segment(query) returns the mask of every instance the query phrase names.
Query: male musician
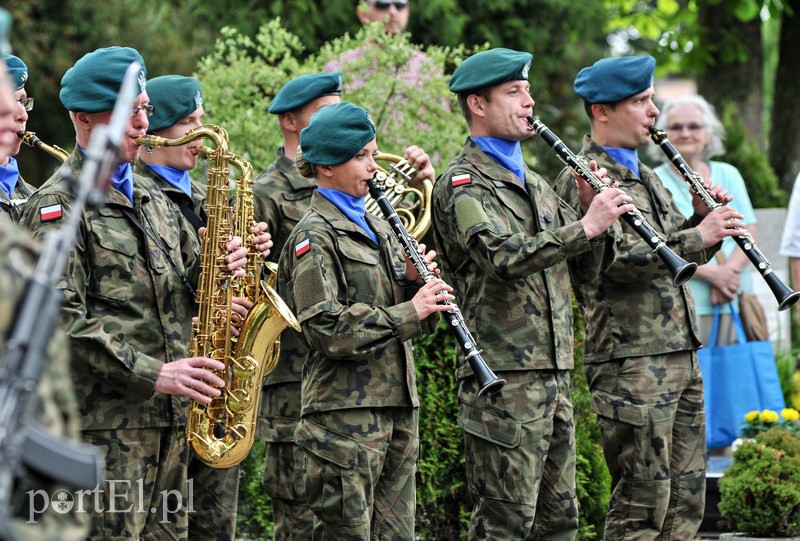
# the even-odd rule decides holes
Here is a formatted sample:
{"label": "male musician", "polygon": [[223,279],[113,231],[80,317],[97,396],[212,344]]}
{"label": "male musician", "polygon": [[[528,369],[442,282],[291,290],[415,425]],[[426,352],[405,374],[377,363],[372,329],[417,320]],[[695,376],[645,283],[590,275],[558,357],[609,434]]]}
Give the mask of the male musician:
{"label": "male musician", "polygon": [[[628,224],[623,225],[615,262],[599,278],[580,287],[586,322],[585,368],[592,395],[592,405],[603,433],[605,457],[612,476],[612,495],[605,530],[605,539],[693,539],[703,517],[705,488],[705,444],[703,387],[695,350],[700,346],[694,314],[694,305],[687,285],[674,287],[671,274],[641,238],[633,234]],[[636,149],[649,141],[649,131],[659,112],[653,101],[654,58],[647,56],[605,58],[579,72],[574,84],[575,91],[584,101],[591,125],[591,135],[585,138],[581,155],[603,166],[676,253],[699,264],[706,263],[725,236],[738,234],[732,227],[742,227],[741,215],[727,206],[712,212],[696,197],[693,217],[685,219],[656,175],[638,158]],[[572,177],[565,168],[555,185],[567,202],[579,200]],[[718,185],[711,191],[722,204],[731,199]]]}
{"label": "male musician", "polygon": [[543,178],[526,167],[519,142],[532,136],[527,120],[534,107],[527,75],[533,59],[532,54],[505,49],[489,49],[466,59],[450,77],[450,90],[455,93],[471,133],[462,151],[439,177],[433,191],[433,231],[447,278],[452,282],[467,325],[483,350],[491,352],[491,368],[507,381],[498,398],[479,398],[475,378],[463,356],[459,361],[459,423],[464,431],[467,479],[474,501],[468,539],[573,539],[579,528],[575,481],[575,442],[569,370],[573,366],[571,284],[593,279],[612,256],[613,237],[605,232],[623,212],[630,210],[629,198],[614,187],[597,194],[582,180],[578,180],[581,196],[579,203],[585,214],[581,219],[557,197]]}
{"label": "male musician", "polygon": [[[21,207],[27,200],[33,192],[35,188],[24,181],[20,175],[17,160],[14,158],[19,152],[22,141],[18,136],[16,140],[12,143],[9,155],[0,159],[0,213],[5,214],[15,221],[19,220],[21,213]],[[17,133],[25,133],[28,117],[28,113],[33,107],[33,98],[28,96],[25,87],[28,76],[28,67],[18,56],[8,54],[4,56],[8,73],[12,81],[14,93],[13,97],[15,102],[13,115],[14,127]]]}
{"label": "male musician", "polygon": [[[265,380],[261,403],[258,437],[266,441],[266,455],[263,483],[266,492],[271,497],[275,528],[274,539],[304,541],[311,538],[313,514],[305,503],[303,488],[303,450],[294,443],[293,433],[300,416],[300,387],[302,366],[307,353],[307,343],[295,331],[288,329],[281,334],[281,356],[276,368]],[[342,73],[334,72],[303,75],[286,82],[270,104],[269,112],[276,115],[283,137],[283,146],[278,149],[276,160],[255,180],[253,191],[255,218],[266,222],[268,231],[272,232],[275,245],[268,260],[275,263],[292,230],[306,212],[316,185],[315,181],[301,176],[294,165],[295,154],[300,142],[300,133],[308,124],[311,115],[323,106],[339,102],[342,88]],[[405,150],[405,159],[417,169],[416,179],[433,178],[435,174],[427,154],[420,148],[412,145]]]}
{"label": "male musician", "polygon": [[[190,491],[187,479],[188,450],[184,431],[187,397],[205,404],[219,394],[224,382],[211,372],[223,368],[222,363],[204,357],[186,358],[194,300],[188,286],[195,284],[199,272],[197,235],[180,220],[166,197],[147,179],[133,173],[131,166],[141,146],[135,140],[145,134],[152,109],[145,87],[146,73],[140,53],[128,47],[107,47],[86,54],[62,77],[60,97],[76,129],[76,146],[66,165],[78,176],[94,129],[108,122],[125,72],[133,61],[140,62],[139,89],[123,138],[121,163],[113,173],[104,207],[84,210],[76,246],[70,257],[61,287],[65,297],[62,322],[68,334],[73,355],[72,373],[83,421],[82,438],[101,450],[106,462],[105,483],[82,504],[92,519],[91,536],[104,539],[161,538],[186,539]],[[60,225],[62,216],[70,211],[70,180],[56,173],[34,195],[23,213],[23,222],[40,235]],[[245,265],[247,249],[239,248],[242,239],[235,238],[228,245],[227,268],[232,271]]]}

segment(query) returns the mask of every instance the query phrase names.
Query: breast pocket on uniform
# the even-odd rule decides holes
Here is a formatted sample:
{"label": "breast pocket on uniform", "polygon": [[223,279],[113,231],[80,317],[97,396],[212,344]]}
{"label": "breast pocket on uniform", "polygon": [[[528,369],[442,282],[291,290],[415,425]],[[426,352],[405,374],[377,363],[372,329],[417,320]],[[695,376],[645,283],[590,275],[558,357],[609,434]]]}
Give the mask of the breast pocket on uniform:
{"label": "breast pocket on uniform", "polygon": [[380,264],[377,249],[373,252],[348,237],[343,236],[337,239],[337,249],[341,257],[347,284],[347,295],[349,300],[353,302],[361,302],[373,305],[383,301],[376,298],[377,286],[383,278],[384,269]]}
{"label": "breast pocket on uniform", "polygon": [[148,247],[150,254],[150,262],[151,266],[157,273],[161,274],[173,267],[168,258],[171,258],[178,267],[182,267],[181,255],[179,247],[180,243],[180,226],[178,222],[170,216],[165,216],[156,227],[157,234],[161,246],[152,238],[148,237]]}
{"label": "breast pocket on uniform", "polygon": [[119,226],[114,227],[114,219],[119,217],[107,214],[103,216],[101,211],[101,217],[93,221],[91,234],[94,256],[93,278],[90,291],[99,296],[120,303],[128,301],[132,295],[132,287],[139,277],[135,276],[136,260],[139,255],[139,242],[137,237],[130,235],[129,231],[122,231]]}
{"label": "breast pocket on uniform", "polygon": [[307,201],[302,200],[300,201],[294,201],[288,200],[281,203],[281,210],[287,220],[295,224],[299,222],[304,215],[307,207],[308,206]]}
{"label": "breast pocket on uniform", "polygon": [[646,216],[652,214],[652,209],[649,196],[647,190],[636,181],[626,180],[617,181],[619,188],[633,199],[632,202],[641,213]]}

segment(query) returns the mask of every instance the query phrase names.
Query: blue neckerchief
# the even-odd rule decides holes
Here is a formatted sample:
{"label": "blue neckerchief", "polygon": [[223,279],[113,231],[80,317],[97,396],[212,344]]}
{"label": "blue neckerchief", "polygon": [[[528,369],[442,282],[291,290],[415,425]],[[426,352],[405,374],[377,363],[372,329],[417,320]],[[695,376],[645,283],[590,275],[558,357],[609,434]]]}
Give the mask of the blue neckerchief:
{"label": "blue neckerchief", "polygon": [[513,141],[492,137],[472,137],[472,139],[484,152],[498,163],[508,169],[520,178],[524,186],[525,185],[524,164],[521,149],[520,141]]}
{"label": "blue neckerchief", "polygon": [[638,161],[638,154],[636,149],[603,146],[603,148],[619,163],[633,171],[637,178],[641,178],[640,175]]}
{"label": "blue neckerchief", "polygon": [[[132,169],[130,163],[124,162],[126,163],[119,164],[113,173],[111,179],[112,186],[128,198],[133,206],[133,184]],[[87,156],[86,150],[79,146],[80,151],[86,156]]]}
{"label": "blue neckerchief", "polygon": [[11,156],[8,164],[4,166],[0,166],[0,186],[7,194],[10,199],[12,197],[16,187],[20,176],[17,161]]}
{"label": "blue neckerchief", "polygon": [[345,216],[364,230],[377,246],[379,244],[378,237],[371,229],[365,218],[365,197],[358,198],[335,189],[331,188],[316,188],[318,192],[334,204]]}
{"label": "blue neckerchief", "polygon": [[148,166],[165,180],[172,186],[180,190],[189,197],[192,198],[192,189],[190,176],[188,171],[184,170],[180,170],[169,166],[148,164]]}

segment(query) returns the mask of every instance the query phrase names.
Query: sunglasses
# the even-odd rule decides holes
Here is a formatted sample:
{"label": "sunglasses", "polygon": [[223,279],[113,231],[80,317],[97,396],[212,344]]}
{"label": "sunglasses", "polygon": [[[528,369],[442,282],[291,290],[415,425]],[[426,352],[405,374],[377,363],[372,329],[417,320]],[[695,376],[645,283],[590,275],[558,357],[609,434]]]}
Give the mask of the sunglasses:
{"label": "sunglasses", "polygon": [[397,11],[401,11],[408,7],[408,1],[400,1],[389,2],[383,1],[378,1],[374,2],[373,6],[378,10],[383,11],[387,11],[393,5]]}

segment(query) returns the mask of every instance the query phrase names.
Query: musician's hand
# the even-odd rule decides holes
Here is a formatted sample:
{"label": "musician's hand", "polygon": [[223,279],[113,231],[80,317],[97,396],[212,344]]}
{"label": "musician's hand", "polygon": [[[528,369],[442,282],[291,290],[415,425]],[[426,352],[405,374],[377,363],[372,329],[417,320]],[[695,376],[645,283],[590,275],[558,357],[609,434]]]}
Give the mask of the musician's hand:
{"label": "musician's hand", "polygon": [[[733,196],[731,195],[719,184],[711,186],[710,181],[703,179],[703,183],[709,195],[720,205],[725,205],[729,203],[733,200]],[[699,196],[692,191],[692,203],[694,212],[700,216],[705,216],[710,212],[710,208],[706,204]]]}
{"label": "musician's hand", "polygon": [[634,210],[635,206],[631,204],[632,198],[616,187],[610,187],[595,196],[584,216],[580,221],[584,228],[585,233],[588,239],[594,238],[602,234],[609,229],[614,222],[623,214]]}
{"label": "musician's hand", "polygon": [[204,357],[193,357],[165,363],[162,367],[155,383],[155,391],[172,395],[182,395],[203,404],[209,404],[212,398],[220,395],[225,382],[210,370],[222,371],[225,367],[223,363]]}
{"label": "musician's hand", "polygon": [[420,320],[423,320],[433,313],[451,310],[455,308],[455,305],[443,305],[438,303],[442,301],[453,301],[455,297],[451,293],[453,288],[437,277],[422,286],[412,299],[412,301]]}
{"label": "musician's hand", "polygon": [[240,333],[239,329],[240,329],[247,315],[254,305],[253,302],[248,299],[241,297],[232,297],[231,310],[231,332],[238,337]]}
{"label": "musician's hand", "polygon": [[[576,186],[581,207],[582,213],[586,213],[594,197],[599,193],[593,188],[579,175],[573,171],[572,174],[576,182]],[[607,176],[607,170],[604,168],[598,168],[597,161],[591,160],[588,165],[590,169],[595,173],[595,176],[605,184],[609,184],[610,180]]]}
{"label": "musician's hand", "polygon": [[[424,261],[425,261],[427,270],[433,273],[437,276],[440,274],[440,269],[438,269],[438,264],[435,260],[436,252],[432,250],[427,252],[425,244],[418,244],[418,253],[422,256]],[[410,258],[406,257],[406,278],[410,281],[422,284],[424,282],[417,269]]]}
{"label": "musician's hand", "polygon": [[744,228],[745,224],[740,221],[744,216],[734,209],[726,206],[722,206],[707,214],[700,223],[697,228],[701,234],[704,248],[708,248],[716,244],[728,236],[741,236],[747,232]]}
{"label": "musician's hand", "polygon": [[227,243],[226,248],[228,251],[228,255],[226,258],[226,266],[227,270],[233,272],[234,275],[239,276],[244,276],[246,271],[244,267],[247,265],[247,256],[248,252],[247,248],[242,246],[242,239],[236,235]]}
{"label": "musician's hand", "polygon": [[268,225],[264,222],[259,222],[253,226],[252,231],[254,236],[253,241],[254,247],[261,253],[264,258],[268,257],[273,244],[270,233],[267,232]]}
{"label": "musician's hand", "polygon": [[404,156],[406,160],[416,171],[410,183],[414,188],[421,189],[423,180],[427,178],[433,183],[436,177],[435,172],[428,154],[421,148],[413,144],[404,150]]}

